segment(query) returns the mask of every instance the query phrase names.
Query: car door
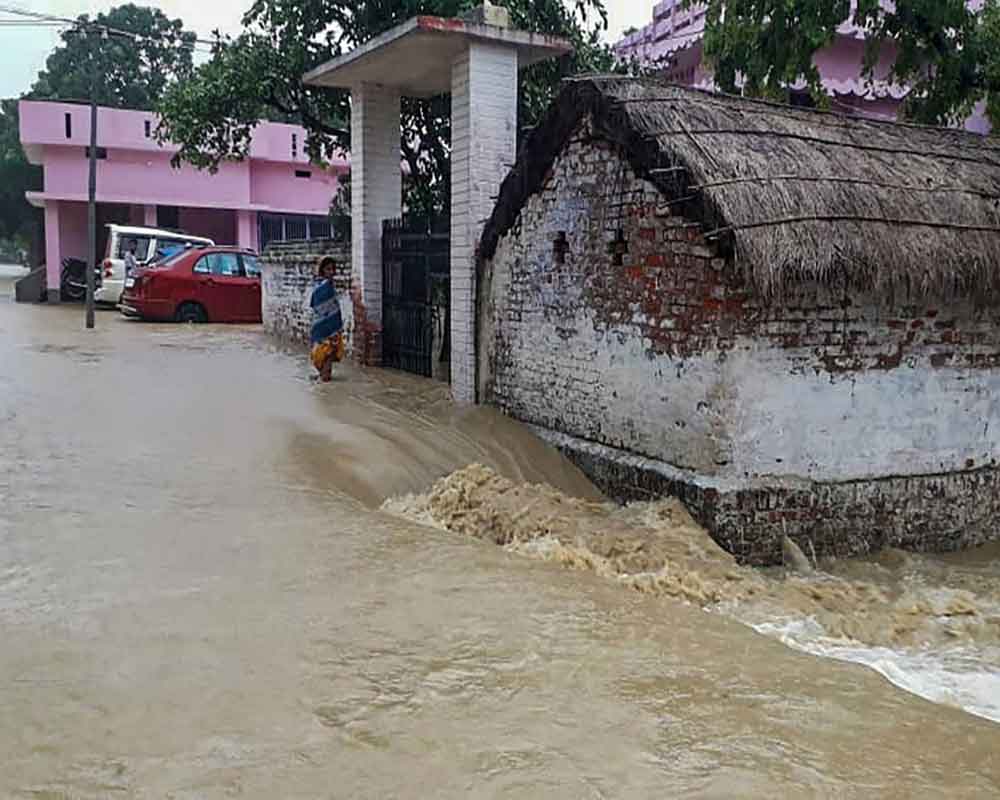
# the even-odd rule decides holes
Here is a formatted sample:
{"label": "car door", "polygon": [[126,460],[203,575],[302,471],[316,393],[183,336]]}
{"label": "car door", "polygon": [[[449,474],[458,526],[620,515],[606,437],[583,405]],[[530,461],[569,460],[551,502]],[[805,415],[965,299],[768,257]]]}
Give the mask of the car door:
{"label": "car door", "polygon": [[244,295],[246,291],[245,280],[242,275],[239,254],[231,252],[218,252],[205,254],[195,265],[193,272],[196,284],[196,299],[205,309],[211,322],[230,322],[242,320],[247,304]]}
{"label": "car door", "polygon": [[245,310],[245,321],[250,322],[262,322],[262,303],[261,270],[257,257],[246,253],[241,255],[246,288],[244,299],[246,303]]}

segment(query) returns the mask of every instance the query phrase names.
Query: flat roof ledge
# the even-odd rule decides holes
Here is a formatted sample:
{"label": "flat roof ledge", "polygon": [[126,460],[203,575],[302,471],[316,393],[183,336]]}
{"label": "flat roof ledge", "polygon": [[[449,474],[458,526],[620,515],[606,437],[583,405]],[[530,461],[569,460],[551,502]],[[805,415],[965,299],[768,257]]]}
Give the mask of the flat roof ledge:
{"label": "flat roof ledge", "polygon": [[406,96],[426,97],[451,92],[451,64],[472,41],[505,45],[517,50],[520,68],[572,52],[572,45],[565,39],[488,24],[471,19],[418,16],[384,33],[345,55],[337,58],[307,73],[302,80],[309,85],[347,89],[362,83],[371,83],[397,88]]}

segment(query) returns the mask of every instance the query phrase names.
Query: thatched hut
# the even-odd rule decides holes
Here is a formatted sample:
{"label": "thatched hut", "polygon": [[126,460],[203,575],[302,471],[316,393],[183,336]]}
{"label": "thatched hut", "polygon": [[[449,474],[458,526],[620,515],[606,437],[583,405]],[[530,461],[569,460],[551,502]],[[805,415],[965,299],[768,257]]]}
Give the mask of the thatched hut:
{"label": "thatched hut", "polygon": [[956,131],[887,123],[707,93],[647,79],[592,77],[568,82],[543,124],[531,135],[503,187],[480,244],[478,336],[480,398],[535,426],[574,458],[613,495],[623,499],[678,493],[724,545],[748,561],[767,562],[779,558],[782,531],[817,553],[851,554],[890,545],[922,549],[950,549],[977,544],[994,535],[1000,516],[997,463],[1000,436],[1000,141]]}

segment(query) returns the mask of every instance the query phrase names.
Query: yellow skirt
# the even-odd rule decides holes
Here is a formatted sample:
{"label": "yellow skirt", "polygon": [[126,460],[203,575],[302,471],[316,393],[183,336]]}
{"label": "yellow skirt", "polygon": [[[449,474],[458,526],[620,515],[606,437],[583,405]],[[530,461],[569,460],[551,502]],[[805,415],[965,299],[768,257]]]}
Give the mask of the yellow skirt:
{"label": "yellow skirt", "polygon": [[342,334],[339,333],[334,336],[326,339],[314,345],[311,351],[311,359],[312,363],[317,370],[321,370],[331,359],[335,362],[342,362],[345,352],[346,346],[346,342]]}

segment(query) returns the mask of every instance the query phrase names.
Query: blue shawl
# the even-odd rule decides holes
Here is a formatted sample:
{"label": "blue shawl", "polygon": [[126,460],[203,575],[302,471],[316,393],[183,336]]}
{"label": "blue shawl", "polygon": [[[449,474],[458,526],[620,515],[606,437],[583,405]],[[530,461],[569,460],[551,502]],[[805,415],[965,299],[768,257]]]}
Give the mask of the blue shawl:
{"label": "blue shawl", "polygon": [[315,344],[325,340],[342,331],[343,327],[343,322],[339,299],[335,288],[331,280],[326,279],[313,290],[310,301],[310,305],[314,313],[314,322],[311,329],[311,343]]}

